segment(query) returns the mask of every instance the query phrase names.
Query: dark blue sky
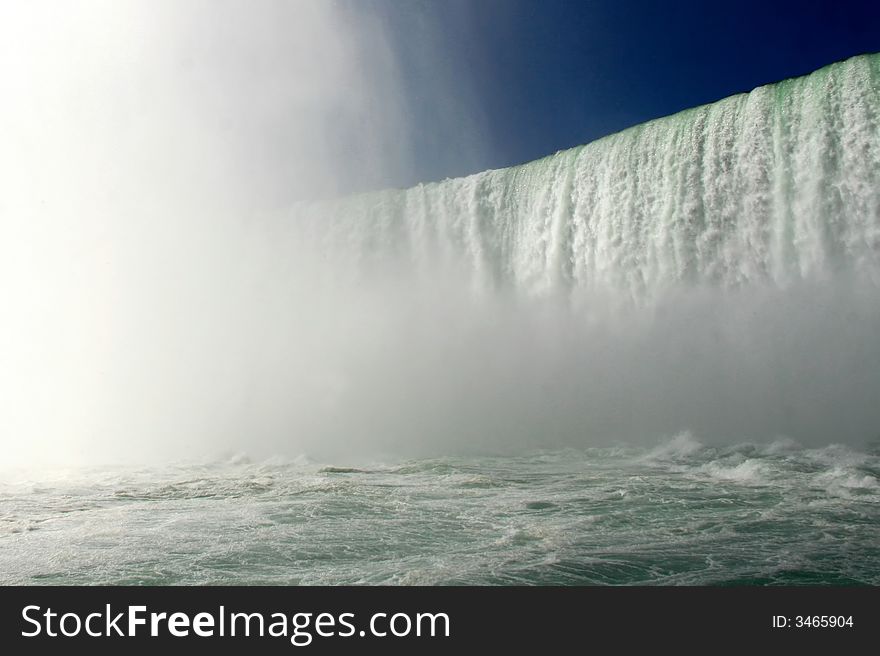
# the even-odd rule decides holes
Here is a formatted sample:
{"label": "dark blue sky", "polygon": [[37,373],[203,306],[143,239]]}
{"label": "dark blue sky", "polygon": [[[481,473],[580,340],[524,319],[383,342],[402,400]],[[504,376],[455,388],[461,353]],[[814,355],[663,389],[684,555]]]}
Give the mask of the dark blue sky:
{"label": "dark blue sky", "polygon": [[390,0],[380,6],[394,39],[410,99],[415,144],[420,154],[409,182],[453,176],[519,163],[586,142],[646,120],[719,99],[764,84],[807,73],[832,62],[860,53],[880,51],[880,1],[816,0],[787,1],[637,0]]}

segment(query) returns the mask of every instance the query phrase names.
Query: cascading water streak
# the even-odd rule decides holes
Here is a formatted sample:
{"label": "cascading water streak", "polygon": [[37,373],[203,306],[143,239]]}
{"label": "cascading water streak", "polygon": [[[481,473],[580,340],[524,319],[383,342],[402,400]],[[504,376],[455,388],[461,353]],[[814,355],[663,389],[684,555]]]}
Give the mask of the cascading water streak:
{"label": "cascading water streak", "polygon": [[352,261],[402,254],[417,265],[445,253],[462,261],[477,284],[493,288],[513,287],[530,294],[598,289],[627,293],[635,299],[650,299],[682,284],[712,284],[728,289],[752,285],[784,286],[799,280],[827,278],[844,269],[880,285],[880,56],[871,54],[834,64],[807,76],[778,83],[647,123],[525,165],[405,189],[377,192],[335,202],[302,205],[293,210],[293,221],[310,224],[329,249],[347,251]]}

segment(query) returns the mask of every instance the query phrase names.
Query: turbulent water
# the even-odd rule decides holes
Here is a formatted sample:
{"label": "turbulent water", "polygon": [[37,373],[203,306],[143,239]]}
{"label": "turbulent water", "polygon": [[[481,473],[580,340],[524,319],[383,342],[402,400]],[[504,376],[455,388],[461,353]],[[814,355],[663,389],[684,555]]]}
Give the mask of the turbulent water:
{"label": "turbulent water", "polygon": [[354,468],[324,467],[307,462],[265,463],[230,462],[159,469],[95,470],[4,483],[0,489],[4,500],[0,524],[0,582],[60,584],[774,584],[880,584],[880,457],[840,446],[804,450],[789,442],[716,448],[703,446],[685,433],[652,449],[595,449],[532,453],[515,457],[442,458]]}
{"label": "turbulent water", "polygon": [[[190,437],[173,429],[223,436],[256,459],[157,467],[117,467],[37,474],[20,471],[0,474],[0,582],[9,583],[781,584],[788,583],[880,584],[880,461],[875,448],[880,418],[880,55],[870,55],[649,123],[523,166],[433,184],[296,207],[269,230],[264,285],[248,297],[247,313],[210,330],[209,367],[197,359],[186,373],[202,387],[171,392],[185,422],[158,415],[164,395],[132,395],[141,423],[113,422],[105,445],[141,447],[153,440],[131,438],[158,426],[154,440],[183,449]],[[310,460],[265,460],[272,452],[309,454]],[[189,362],[190,341],[174,359]],[[370,466],[378,452],[398,455]],[[199,417],[216,416],[206,430]]]}

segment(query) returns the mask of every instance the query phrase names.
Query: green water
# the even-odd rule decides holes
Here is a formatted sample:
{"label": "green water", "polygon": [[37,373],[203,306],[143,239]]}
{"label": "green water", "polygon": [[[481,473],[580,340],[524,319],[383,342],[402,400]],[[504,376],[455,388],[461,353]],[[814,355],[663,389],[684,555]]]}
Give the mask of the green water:
{"label": "green water", "polygon": [[155,468],[87,470],[4,476],[0,521],[0,582],[7,584],[370,584],[689,585],[880,584],[880,455],[837,446],[805,450],[790,442],[707,448],[685,433],[652,449],[618,448],[538,452],[517,456],[446,458],[342,467],[308,462],[228,462]]}

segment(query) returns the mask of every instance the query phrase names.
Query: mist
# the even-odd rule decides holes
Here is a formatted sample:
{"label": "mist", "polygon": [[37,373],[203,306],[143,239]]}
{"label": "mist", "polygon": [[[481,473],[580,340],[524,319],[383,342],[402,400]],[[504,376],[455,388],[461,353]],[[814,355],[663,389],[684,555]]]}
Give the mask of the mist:
{"label": "mist", "polygon": [[407,109],[388,38],[381,21],[358,3],[308,2],[125,2],[90,0],[76,3],[4,3],[0,9],[0,76],[4,91],[0,112],[3,140],[0,156],[0,297],[3,319],[0,329],[0,425],[6,461],[44,459],[63,461],[193,455],[261,440],[263,419],[241,405],[255,367],[265,362],[256,344],[278,312],[287,325],[268,328],[297,338],[287,307],[292,282],[271,279],[286,251],[265,241],[272,213],[299,199],[327,197],[392,184],[409,166]]}
{"label": "mist", "polygon": [[[447,68],[430,72],[431,52],[422,52],[418,71],[435,82],[436,125],[417,125],[392,34],[369,2],[108,2],[4,4],[0,10],[0,75],[3,83],[0,218],[0,426],[4,463],[83,463],[213,458],[239,454],[336,460],[646,442],[689,429],[708,442],[771,440],[783,435],[807,444],[873,440],[879,427],[880,357],[877,249],[871,238],[877,197],[863,197],[877,168],[842,170],[853,178],[852,206],[830,208],[806,196],[765,203],[778,183],[754,173],[766,152],[747,143],[730,149],[720,136],[705,148],[740,153],[742,179],[762,189],[721,188],[731,165],[703,161],[706,211],[691,225],[666,219],[697,215],[687,197],[693,179],[663,177],[670,151],[686,165],[692,143],[657,128],[638,133],[656,141],[588,151],[580,173],[566,173],[571,155],[553,157],[547,174],[533,167],[376,195],[363,192],[408,183],[418,157],[468,161],[482,146],[474,130],[482,120]],[[753,225],[803,214],[803,233],[784,245]],[[865,232],[829,235],[807,206],[850,219]],[[613,171],[641,171],[640,183],[671,199],[669,207],[616,181]],[[720,225],[711,226],[711,201],[750,198],[718,213]],[[818,194],[826,187],[810,180],[803,188]],[[414,146],[431,142],[439,150],[426,154]]]}
{"label": "mist", "polygon": [[[288,418],[280,424],[293,427],[305,452],[329,459],[361,462],[392,456],[515,453],[540,449],[652,445],[688,431],[702,443],[713,446],[780,441],[811,447],[842,443],[860,447],[877,439],[880,413],[874,401],[880,386],[880,308],[877,285],[851,273],[796,282],[781,288],[769,283],[728,290],[709,284],[668,289],[652,298],[631,299],[618,289],[570,290],[531,294],[486,282],[475,285],[472,269],[460,263],[421,263],[422,271],[384,251],[383,264],[339,260],[304,297],[323,287],[323,291],[307,302],[311,337],[301,344],[300,361],[282,369],[290,376],[284,383],[262,378],[261,403],[272,399],[271,390],[285,390]],[[280,434],[275,449],[288,438]]]}

